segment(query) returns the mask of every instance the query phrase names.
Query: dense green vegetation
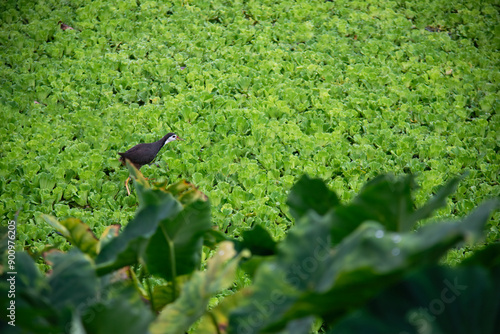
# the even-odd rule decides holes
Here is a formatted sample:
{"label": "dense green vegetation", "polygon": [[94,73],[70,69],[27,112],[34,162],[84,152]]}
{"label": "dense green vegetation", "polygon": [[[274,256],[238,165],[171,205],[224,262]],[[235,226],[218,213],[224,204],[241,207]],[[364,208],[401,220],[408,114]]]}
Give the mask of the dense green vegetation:
{"label": "dense green vegetation", "polygon": [[[36,268],[34,260],[25,252],[17,253],[14,319],[0,314],[0,328],[3,333],[163,333],[181,334],[190,333],[324,333],[452,333],[456,332],[494,334],[500,330],[500,288],[500,243],[490,244],[455,267],[438,264],[440,257],[451,247],[463,242],[470,244],[483,240],[485,225],[492,211],[500,207],[499,199],[487,201],[461,221],[429,224],[413,232],[416,222],[428,217],[445,203],[445,198],[456,189],[459,179],[453,179],[423,206],[415,208],[413,197],[414,181],[411,176],[395,179],[390,176],[380,176],[367,183],[353,200],[345,204],[320,180],[303,176],[292,188],[287,203],[296,222],[282,242],[276,242],[260,224],[243,233],[243,238],[233,239],[211,229],[209,200],[192,185],[182,181],[166,187],[151,187],[137,171],[132,168],[139,200],[139,207],[133,220],[119,234],[116,226],[110,226],[98,240],[85,224],[73,218],[60,221],[45,214],[43,218],[75,246],[67,253],[56,251],[45,256],[53,265],[51,275],[45,275]],[[12,291],[8,272],[0,275],[0,295],[5,296]],[[217,247],[206,263],[206,270],[200,271],[201,260]],[[4,311],[12,302],[7,298],[0,298],[0,306]],[[15,328],[6,324],[17,319]]]}
{"label": "dense green vegetation", "polygon": [[[498,333],[500,215],[497,201],[486,201],[499,196],[500,7],[496,1],[417,1],[193,0],[153,1],[136,0],[0,1],[0,235],[14,218],[17,222],[17,328],[9,327],[2,311],[0,331],[96,333],[186,333],[260,333],[347,333],[372,331],[376,333],[469,332]],[[163,147],[155,164],[140,169],[144,176],[159,181],[150,187],[135,170],[129,171],[138,179],[128,197],[123,184],[130,172],[117,161],[118,154],[138,143],[155,141],[171,131],[187,140]],[[0,269],[0,307],[7,309],[6,256]],[[443,281],[455,287],[454,303],[443,302]],[[408,175],[394,180],[385,174]],[[0,238],[0,254],[8,246]],[[447,223],[429,224],[429,218]]]}
{"label": "dense green vegetation", "polygon": [[[119,165],[117,153],[138,143],[154,141],[173,130],[187,141],[163,148],[157,160],[159,165],[146,166],[141,170],[146,176],[171,183],[186,178],[209,196],[213,207],[213,223],[233,237],[254,225],[262,223],[276,240],[282,239],[293,222],[285,203],[288,190],[303,173],[323,178],[344,202],[351,199],[365,181],[385,172],[415,173],[421,188],[415,197],[418,204],[451,176],[470,171],[439,217],[462,217],[486,199],[498,195],[499,138],[498,93],[499,11],[494,1],[221,1],[45,1],[2,1],[0,39],[0,140],[0,212],[3,224],[20,209],[18,224],[19,247],[36,254],[49,245],[67,248],[65,241],[41,221],[40,214],[51,214],[60,219],[75,217],[84,220],[99,237],[109,224],[127,224],[136,210],[137,196],[127,197],[123,184],[128,172]],[[498,213],[487,227],[489,242],[499,239]],[[75,29],[61,30],[59,20]],[[449,261],[458,260],[459,253],[450,255]]]}

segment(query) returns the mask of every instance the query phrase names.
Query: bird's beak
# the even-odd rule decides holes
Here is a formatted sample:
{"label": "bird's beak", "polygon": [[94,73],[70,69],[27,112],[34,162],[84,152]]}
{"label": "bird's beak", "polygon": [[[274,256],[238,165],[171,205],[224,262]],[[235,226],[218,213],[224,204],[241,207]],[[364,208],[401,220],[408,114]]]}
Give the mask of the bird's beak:
{"label": "bird's beak", "polygon": [[177,136],[176,140],[184,141],[185,140]]}

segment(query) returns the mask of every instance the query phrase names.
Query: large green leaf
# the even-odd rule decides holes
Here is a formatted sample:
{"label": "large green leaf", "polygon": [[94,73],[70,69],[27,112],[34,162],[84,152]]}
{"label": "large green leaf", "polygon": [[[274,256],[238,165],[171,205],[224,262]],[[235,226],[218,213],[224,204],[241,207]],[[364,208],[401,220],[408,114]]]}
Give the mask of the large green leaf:
{"label": "large green leaf", "polygon": [[222,232],[218,231],[214,225],[212,229],[207,231],[204,235],[204,246],[209,247],[207,248],[213,249],[220,243],[223,241],[227,241],[232,239]]}
{"label": "large green leaf", "polygon": [[407,219],[413,211],[413,201],[411,197],[411,192],[414,187],[414,180],[412,176],[407,176],[397,179],[390,175],[381,175],[370,181],[365,185],[351,203],[336,208],[332,219],[333,223],[332,236],[334,242],[338,242],[354,230],[362,223],[369,220],[378,221],[388,230],[393,231],[405,231],[402,227]]}
{"label": "large green leaf", "polygon": [[[15,271],[17,272],[16,283],[16,287],[21,289],[30,287],[29,288],[33,289],[32,292],[37,291],[42,291],[49,286],[47,286],[44,281],[44,277],[39,271],[35,264],[34,260],[25,252],[16,252]],[[5,270],[4,274],[13,270]],[[5,268],[9,268],[6,265]]]}
{"label": "large green leaf", "polygon": [[489,270],[482,267],[473,266],[452,268],[436,267],[420,270],[411,274],[404,280],[390,287],[361,309],[344,318],[334,326],[329,333],[335,334],[352,333],[371,333],[375,334],[396,333],[416,334],[421,333],[449,333],[466,334],[470,333],[493,334],[500,332],[500,291],[499,287],[500,277],[500,266]]}
{"label": "large green leaf", "polygon": [[135,218],[126,226],[124,230],[118,237],[114,238],[102,248],[96,260],[97,265],[97,272],[102,275],[124,266],[133,264],[139,261],[143,254],[148,241],[155,233],[160,222],[165,219],[175,217],[182,209],[182,205],[169,194],[156,195],[161,191],[145,190],[146,195],[144,197],[148,199],[138,211]]}
{"label": "large green leaf", "polygon": [[232,333],[258,333],[261,329],[274,322],[279,322],[285,314],[295,303],[304,292],[318,284],[316,280],[321,278],[318,271],[322,271],[327,267],[325,263],[331,261],[330,223],[326,216],[321,217],[315,211],[309,211],[294,228],[290,230],[285,240],[279,244],[276,257],[262,263],[256,272],[253,286],[249,289],[250,299],[245,299],[244,306],[237,308],[230,316],[230,329]]}
{"label": "large green leaf", "polygon": [[234,240],[235,246],[238,251],[248,249],[252,255],[249,259],[243,260],[240,266],[252,279],[256,271],[262,263],[269,259],[269,256],[275,255],[277,244],[272,238],[268,231],[260,225],[256,225],[253,229],[242,232],[243,240]]}
{"label": "large green leaf", "polygon": [[203,201],[199,200],[188,205],[176,215],[163,219],[149,241],[145,250],[144,259],[149,272],[163,277],[168,280],[175,279],[176,276],[181,275],[188,274],[199,267],[201,260],[201,253],[203,242],[203,237],[206,232],[211,230],[210,215],[210,205],[208,201]]}
{"label": "large green leaf", "polygon": [[308,317],[299,318],[288,322],[285,328],[278,333],[280,334],[296,334],[311,333],[311,331],[315,318],[312,316],[306,316]]}
{"label": "large green leaf", "polygon": [[339,203],[337,196],[327,188],[324,182],[318,179],[314,179],[304,176],[294,185],[289,196],[288,203],[292,214],[298,224],[305,213],[311,210],[320,215],[325,215],[334,212],[330,217],[332,224],[331,235],[333,243],[338,243],[364,222],[370,220],[377,221],[384,225],[386,229],[393,231],[407,231],[407,222],[414,209],[411,192],[414,187],[414,179],[411,175],[397,179],[390,175],[382,175],[370,181],[365,185],[351,203],[344,205]]}
{"label": "large green leaf", "polygon": [[[104,285],[102,280],[97,277],[93,263],[89,256],[73,248],[69,253],[53,252],[46,256],[54,266],[52,272],[46,277],[39,272],[33,260],[24,252],[17,253],[16,260],[16,268],[17,272],[15,297],[16,317],[16,324],[19,331],[12,331],[7,327],[5,333],[61,333],[65,332],[78,333],[109,333],[116,330],[122,333],[145,333],[149,324],[154,317],[141,299],[135,288],[129,285],[126,289],[119,288],[122,282],[114,283],[118,288],[108,284]],[[7,286],[3,284],[5,276],[1,276],[0,291],[7,296]],[[4,301],[8,302],[7,298],[2,298],[0,304],[4,307]],[[4,319],[1,320],[0,327],[1,329]]]}
{"label": "large green leaf", "polygon": [[483,238],[485,225],[492,211],[498,208],[499,201],[493,200],[483,204],[462,221],[427,225],[415,232],[402,234],[387,232],[377,228],[376,224],[368,223],[363,225],[343,242],[336,250],[336,254],[332,257],[332,266],[325,272],[323,284],[316,292],[301,296],[296,308],[290,311],[289,315],[293,318],[304,312],[308,313],[321,314],[324,319],[335,320],[349,305],[356,306],[364,302],[390,283],[399,278],[402,273],[419,267],[436,263],[449,248],[461,242],[474,243],[479,241]]}
{"label": "large green leaf", "polygon": [[120,229],[121,225],[117,224],[113,224],[105,228],[99,239],[99,242],[97,251],[100,252],[100,250],[112,240],[118,236],[119,234]]}
{"label": "large green leaf", "polygon": [[451,247],[461,241],[475,242],[479,240],[490,212],[498,206],[497,201],[490,201],[480,207],[462,222],[435,224],[425,226],[415,233],[403,233],[387,232],[379,222],[367,222],[363,224],[336,247],[332,247],[328,232],[331,225],[328,215],[321,217],[312,212],[302,218],[308,221],[303,222],[290,231],[285,241],[280,244],[277,256],[259,267],[255,276],[254,286],[250,290],[252,294],[252,301],[234,311],[230,320],[230,327],[233,332],[243,330],[249,333],[256,333],[263,329],[276,331],[284,327],[288,321],[312,314],[319,315],[330,321],[336,320],[351,308],[360,306],[390,284],[394,282],[407,270],[435,263]]}
{"label": "large green leaf", "polygon": [[422,207],[416,210],[412,197],[412,191],[415,187],[414,178],[410,175],[397,179],[390,175],[382,175],[367,183],[351,203],[338,206],[332,215],[332,228],[331,233],[333,242],[337,243],[339,242],[365,221],[372,220],[380,222],[388,231],[403,232],[410,231],[418,220],[426,218],[430,216],[432,212],[445,205],[445,198],[455,190],[457,185],[461,178],[454,178],[439,190],[437,194],[433,197]]}
{"label": "large green leaf", "polygon": [[47,296],[50,300],[52,306],[60,309],[67,306],[77,307],[88,306],[89,300],[95,299],[99,286],[98,278],[97,278],[93,264],[89,258],[79,251],[71,251],[67,253],[54,253],[49,256],[50,261],[53,262],[53,270],[48,279],[48,283],[51,288],[51,293]]}
{"label": "large green leaf", "polygon": [[191,272],[199,265],[201,258],[201,249],[205,234],[209,233],[212,227],[210,223],[210,205],[205,195],[188,182],[180,181],[166,188],[160,185],[151,187],[139,171],[127,161],[127,166],[136,185],[140,206],[135,218],[127,225],[122,234],[103,245],[97,260],[97,271],[101,275],[124,266],[136,263],[143,258],[147,265],[150,273],[160,275],[167,279],[171,280],[177,276]]}
{"label": "large green leaf", "polygon": [[93,258],[98,254],[99,242],[91,230],[89,226],[78,219],[73,218],[69,218],[59,222],[55,217],[48,215],[42,214],[42,218],[59,232],[72,244]]}
{"label": "large green leaf", "polygon": [[273,255],[276,250],[276,242],[272,238],[267,230],[260,225],[255,225],[251,230],[243,231],[242,234],[243,241],[236,241],[237,250],[247,249],[251,251],[252,255],[258,255],[262,256]]}
{"label": "large green leaf", "polygon": [[131,285],[127,285],[114,291],[101,301],[94,303],[83,312],[81,320],[87,334],[100,334],[115,333],[126,334],[147,333],[147,329],[149,325],[155,317],[141,299],[135,288]]}
{"label": "large green leaf", "polygon": [[319,179],[312,179],[306,175],[303,175],[292,188],[289,195],[287,203],[290,209],[290,212],[295,219],[298,220],[310,210],[316,211],[319,215],[323,215],[327,212],[335,207],[339,204],[339,200],[336,194],[328,189],[323,181]]}
{"label": "large green leaf", "polygon": [[168,305],[151,325],[149,330],[154,334],[158,333],[167,334],[184,334],[194,322],[200,318],[205,312],[210,298],[222,289],[229,287],[233,280],[239,260],[245,253],[235,257],[236,253],[231,242],[222,242],[214,257],[208,260],[206,272],[195,272],[190,281],[184,284],[179,298],[173,303]]}

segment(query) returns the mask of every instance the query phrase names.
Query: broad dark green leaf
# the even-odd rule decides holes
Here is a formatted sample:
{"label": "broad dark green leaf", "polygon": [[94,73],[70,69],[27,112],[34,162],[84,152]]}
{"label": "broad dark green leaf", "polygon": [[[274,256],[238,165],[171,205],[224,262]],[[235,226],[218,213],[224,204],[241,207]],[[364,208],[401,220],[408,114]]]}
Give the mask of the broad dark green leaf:
{"label": "broad dark green leaf", "polygon": [[210,216],[210,204],[206,201],[196,201],[186,206],[176,215],[163,219],[147,244],[144,255],[144,259],[149,272],[153,274],[159,275],[168,280],[171,280],[180,275],[188,274],[199,267],[201,259],[201,252],[204,234],[211,229]]}
{"label": "broad dark green leaf", "polygon": [[[43,281],[44,278],[36,266],[34,261],[27,253],[23,252],[16,252],[15,269],[16,273],[17,271],[16,284],[16,288],[35,288],[35,290],[39,290],[46,287]],[[13,270],[4,270],[8,272]],[[9,268],[6,265],[5,268]]]}
{"label": "broad dark green leaf", "polygon": [[409,176],[396,180],[391,176],[384,175],[376,178],[365,185],[358,196],[349,204],[337,207],[332,217],[333,224],[332,233],[332,238],[334,242],[338,242],[350,233],[364,221],[370,220],[374,220],[383,224],[387,230],[393,231],[404,232],[410,231],[418,220],[430,217],[433,212],[446,204],[445,200],[447,196],[454,192],[462,177],[454,178],[439,190],[437,194],[422,207],[414,211],[414,205],[411,196],[411,190],[415,187],[413,177]]}
{"label": "broad dark green leaf", "polygon": [[82,315],[82,323],[87,333],[100,334],[116,333],[125,334],[147,333],[147,329],[149,325],[154,318],[154,316],[146,305],[141,299],[139,295],[133,286],[126,286],[115,291],[103,301],[92,304]]}
{"label": "broad dark green leaf", "polygon": [[203,242],[204,246],[209,247],[207,248],[213,249],[220,243],[223,241],[227,241],[230,240],[227,235],[219,231],[214,229],[214,227],[212,227],[212,229],[207,231],[204,235],[204,239]]}
{"label": "broad dark green leaf", "polygon": [[239,260],[243,254],[235,258],[236,253],[231,242],[223,242],[217,251],[215,256],[208,261],[206,272],[195,272],[189,282],[185,283],[182,289],[180,297],[173,303],[168,305],[151,325],[149,330],[154,334],[158,333],[167,334],[184,334],[194,322],[200,318],[205,312],[210,298],[219,291],[231,285]]}
{"label": "broad dark green leaf", "polygon": [[377,221],[384,225],[385,229],[392,231],[404,231],[403,226],[413,211],[413,201],[411,196],[411,192],[414,187],[414,178],[410,175],[396,179],[390,175],[381,175],[370,181],[365,185],[351,203],[337,208],[333,217],[333,222],[332,237],[335,243],[339,241],[359,226],[363,222],[369,220]]}
{"label": "broad dark green leaf", "polygon": [[330,210],[339,205],[339,200],[336,194],[327,188],[324,182],[319,179],[312,179],[306,175],[304,175],[299,179],[295,185],[291,188],[287,203],[289,206],[291,214],[297,221],[310,210],[316,211],[319,215],[324,215]]}
{"label": "broad dark green leaf", "polygon": [[242,269],[253,279],[254,276],[256,271],[260,268],[263,263],[270,260],[272,256],[264,256],[252,255],[249,259],[245,260],[244,259],[240,265],[241,270]]}
{"label": "broad dark green leaf", "polygon": [[[350,302],[355,306],[373,296],[376,292],[398,278],[402,272],[427,265],[435,264],[446,252],[449,248],[461,242],[474,243],[480,241],[484,234],[484,227],[492,211],[498,208],[498,201],[492,200],[483,204],[462,221],[427,225],[415,232],[402,234],[386,232],[369,223],[364,225],[367,229],[363,234],[361,228],[350,236],[338,247],[337,252],[333,257],[332,265],[326,273],[323,288],[330,285],[329,291],[323,290],[318,293],[303,296],[298,303],[299,307],[290,313],[300,314],[308,310],[314,313],[319,312],[326,319],[334,321]],[[324,305],[325,301],[328,307],[317,309],[317,305]]]}
{"label": "broad dark green leaf", "polygon": [[119,233],[121,225],[117,224],[113,224],[105,228],[99,239],[98,252],[108,243],[119,235]]}
{"label": "broad dark green leaf", "polygon": [[96,296],[99,286],[98,279],[95,272],[95,269],[89,258],[79,251],[71,251],[68,253],[54,253],[49,256],[49,260],[53,262],[53,270],[48,279],[48,283],[51,288],[51,293],[47,296],[51,301],[51,305],[60,309],[66,306],[78,307],[82,308],[88,306],[89,300],[93,300]]}
{"label": "broad dark green leaf", "polygon": [[493,200],[480,207],[462,222],[435,224],[425,226],[415,233],[398,233],[387,231],[377,222],[366,222],[334,248],[328,234],[330,223],[328,215],[319,218],[313,210],[304,218],[308,222],[302,222],[289,232],[286,239],[279,245],[276,258],[266,262],[257,270],[251,291],[253,300],[234,311],[230,319],[231,330],[236,333],[241,329],[251,333],[257,333],[262,330],[277,331],[282,329],[288,321],[308,315],[318,315],[330,321],[334,321],[345,314],[347,310],[362,305],[380,291],[398,279],[403,272],[437,262],[442,255],[451,247],[462,241],[475,242],[480,237],[491,210],[498,204]]}
{"label": "broad dark green leaf", "polygon": [[313,316],[306,316],[308,317],[301,318],[294,320],[290,321],[286,326],[284,330],[283,330],[277,333],[279,334],[298,334],[311,333],[312,326],[315,320]]}
{"label": "broad dark green leaf", "polygon": [[[331,237],[334,243],[338,243],[364,222],[370,220],[377,221],[384,225],[387,230],[394,231],[406,231],[406,226],[409,219],[414,210],[414,206],[410,191],[415,187],[413,176],[408,176],[397,179],[390,175],[382,175],[367,183],[351,203],[344,205],[340,204],[336,195],[328,189],[322,180],[310,179],[306,176],[300,179],[297,184],[293,187],[287,203],[290,205],[290,210],[299,224],[300,219],[308,210],[312,210],[321,215],[329,214],[332,221]],[[328,212],[332,209],[333,213]]]}
{"label": "broad dark green leaf", "polygon": [[[175,217],[182,209],[181,205],[168,193],[160,199],[152,193],[145,197],[153,203],[145,202],[144,206],[138,211],[135,218],[126,226],[124,230],[118,237],[114,238],[102,248],[96,260],[98,274],[102,275],[124,266],[136,263],[143,254],[148,241],[156,231],[160,222],[165,219]],[[160,192],[158,191],[146,190],[145,193]]]}
{"label": "broad dark green leaf", "polygon": [[448,333],[467,334],[471,333],[494,334],[500,332],[500,291],[499,287],[500,277],[500,268],[489,270],[482,267],[469,267],[465,266],[452,268],[436,267],[420,270],[408,276],[405,280],[388,288],[363,308],[344,318],[331,329],[331,334],[356,333],[371,333],[375,334],[398,333],[416,334],[421,333]]}
{"label": "broad dark green leaf", "polygon": [[245,299],[244,304],[232,312],[230,318],[230,333],[259,333],[261,329],[274,322],[278,322],[295,303],[303,293],[318,284],[317,279],[321,279],[321,272],[327,268],[326,262],[331,261],[331,246],[329,230],[330,226],[329,221],[314,211],[310,211],[302,217],[302,221],[289,231],[285,240],[277,246],[277,255],[272,260],[263,262],[256,272],[253,286],[249,288],[250,299]]}
{"label": "broad dark green leaf", "polygon": [[237,250],[239,251],[246,248],[254,255],[265,256],[274,254],[276,250],[276,242],[272,238],[269,233],[265,228],[260,225],[255,225],[252,229],[242,232],[242,236],[243,240],[237,242]]}

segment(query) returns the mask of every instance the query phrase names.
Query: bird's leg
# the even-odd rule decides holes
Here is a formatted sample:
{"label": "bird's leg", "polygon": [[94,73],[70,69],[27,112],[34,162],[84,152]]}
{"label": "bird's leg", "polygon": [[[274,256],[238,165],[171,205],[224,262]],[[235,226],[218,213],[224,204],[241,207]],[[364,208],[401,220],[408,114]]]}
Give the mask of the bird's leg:
{"label": "bird's leg", "polygon": [[130,191],[128,185],[129,179],[130,181],[130,175],[125,182],[125,186],[127,190],[128,195],[130,196]]}

